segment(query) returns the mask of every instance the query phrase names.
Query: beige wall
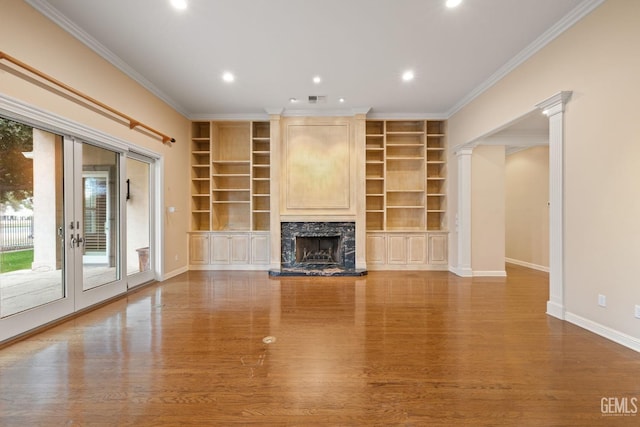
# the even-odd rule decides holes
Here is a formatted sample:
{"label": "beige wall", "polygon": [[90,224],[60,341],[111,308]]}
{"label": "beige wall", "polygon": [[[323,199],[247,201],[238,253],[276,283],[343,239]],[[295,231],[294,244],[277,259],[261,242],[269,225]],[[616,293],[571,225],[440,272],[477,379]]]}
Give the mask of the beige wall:
{"label": "beige wall", "polygon": [[526,149],[507,156],[506,160],[505,181],[506,185],[505,208],[506,258],[538,268],[549,268],[549,150],[548,146],[540,146]]}
{"label": "beige wall", "polygon": [[473,150],[471,172],[471,239],[472,245],[471,264],[474,275],[499,275],[505,271],[505,148],[501,146],[478,146]]}
{"label": "beige wall", "polygon": [[[573,96],[567,105],[565,117],[565,202],[564,240],[565,256],[565,302],[567,312],[589,324],[604,327],[640,340],[640,320],[633,317],[634,304],[640,304],[640,291],[635,270],[640,254],[640,171],[638,160],[640,156],[640,123],[636,101],[640,98],[640,56],[636,53],[640,42],[640,2],[633,0],[609,0],[602,5],[452,117],[449,122],[450,143],[453,147],[475,139],[534,109],[535,104],[563,90],[573,90]],[[607,295],[607,308],[597,307],[597,294]]]}
{"label": "beige wall", "polygon": [[164,157],[165,172],[163,189],[165,206],[176,206],[178,211],[165,218],[165,239],[171,245],[166,245],[164,271],[171,273],[187,266],[187,241],[186,235],[188,216],[188,120],[50,21],[22,1],[0,0],[2,23],[0,27],[1,50],[82,92],[146,124],[174,137],[177,141],[173,147],[165,146],[156,138],[135,130],[130,130],[128,125],[96,112],[34,82],[19,72],[11,72],[6,61],[0,62],[0,92],[28,104],[153,151]]}

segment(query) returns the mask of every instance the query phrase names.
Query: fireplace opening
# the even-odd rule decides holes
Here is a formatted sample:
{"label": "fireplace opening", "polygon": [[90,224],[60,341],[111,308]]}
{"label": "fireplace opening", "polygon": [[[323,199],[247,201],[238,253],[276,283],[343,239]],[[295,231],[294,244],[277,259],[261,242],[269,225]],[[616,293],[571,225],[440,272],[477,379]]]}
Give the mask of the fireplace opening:
{"label": "fireplace opening", "polygon": [[296,255],[295,262],[301,264],[340,264],[340,236],[307,236],[305,237],[297,236],[295,240]]}

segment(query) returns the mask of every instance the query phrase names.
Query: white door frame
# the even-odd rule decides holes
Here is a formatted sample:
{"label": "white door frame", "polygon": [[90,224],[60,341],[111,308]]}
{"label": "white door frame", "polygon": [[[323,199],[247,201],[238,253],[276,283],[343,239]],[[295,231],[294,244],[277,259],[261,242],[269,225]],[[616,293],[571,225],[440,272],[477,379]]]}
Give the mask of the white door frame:
{"label": "white door frame", "polygon": [[[561,91],[537,104],[535,108],[541,110],[549,119],[549,162],[550,202],[549,217],[550,225],[549,234],[550,246],[549,259],[549,297],[546,313],[554,317],[564,320],[566,309],[565,305],[564,270],[564,116],[565,105],[571,97],[572,91]],[[458,181],[457,186],[459,205],[456,219],[457,229],[457,265],[451,267],[451,271],[460,276],[467,277],[473,276],[471,265],[471,210],[469,201],[471,196],[471,163],[470,159],[472,151],[475,146],[475,141],[456,147],[455,152],[458,158]]]}

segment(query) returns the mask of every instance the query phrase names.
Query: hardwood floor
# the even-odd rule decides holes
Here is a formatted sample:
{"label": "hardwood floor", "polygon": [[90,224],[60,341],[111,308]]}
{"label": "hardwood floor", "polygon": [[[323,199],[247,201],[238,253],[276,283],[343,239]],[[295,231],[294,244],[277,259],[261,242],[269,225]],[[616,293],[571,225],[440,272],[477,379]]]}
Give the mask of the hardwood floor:
{"label": "hardwood floor", "polygon": [[365,278],[268,278],[266,272],[189,272],[157,285],[153,285],[78,318],[0,350],[0,426],[145,425],[369,425],[437,426],[462,425],[556,426],[639,425],[640,416],[604,417],[601,411],[601,398],[640,398],[640,354],[544,314],[548,293],[547,274],[509,265],[507,279],[465,279],[441,272],[372,272]]}

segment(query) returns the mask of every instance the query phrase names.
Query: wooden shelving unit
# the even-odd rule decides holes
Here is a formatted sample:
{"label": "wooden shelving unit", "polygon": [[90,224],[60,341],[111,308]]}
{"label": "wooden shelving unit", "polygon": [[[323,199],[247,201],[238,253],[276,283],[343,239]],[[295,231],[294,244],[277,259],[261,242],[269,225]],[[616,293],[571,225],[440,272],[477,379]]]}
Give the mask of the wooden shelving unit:
{"label": "wooden shelving unit", "polygon": [[444,121],[416,120],[368,120],[366,126],[366,226],[368,231],[445,231],[446,207],[446,146]]}
{"label": "wooden shelving unit", "polygon": [[270,224],[270,155],[271,151],[270,132],[270,123],[266,121],[224,121],[218,122],[198,121],[192,123],[191,152],[191,231],[268,231]]}
{"label": "wooden shelving unit", "polygon": [[252,158],[252,187],[251,191],[252,205],[252,230],[257,231],[268,231],[270,227],[270,156],[271,152],[270,139],[270,122],[253,122],[251,130]]}
{"label": "wooden shelving unit", "polygon": [[366,121],[366,164],[365,168],[366,172],[366,226],[367,230],[383,230],[385,222],[385,175],[385,139],[384,135],[385,131],[385,121]]}
{"label": "wooden shelving unit", "polygon": [[446,226],[446,154],[445,121],[427,121],[426,147],[427,153],[426,165],[427,185],[426,191],[427,201],[427,230],[444,230]]}
{"label": "wooden shelving unit", "polygon": [[212,230],[217,231],[250,230],[250,194],[251,190],[250,181],[251,174],[250,161],[251,156],[250,137],[250,122],[212,122],[212,173],[211,177],[212,207]]}
{"label": "wooden shelving unit", "polygon": [[211,128],[209,122],[193,122],[191,132],[190,152],[191,158],[191,229],[205,231],[210,229],[211,195],[210,191],[211,177]]}

